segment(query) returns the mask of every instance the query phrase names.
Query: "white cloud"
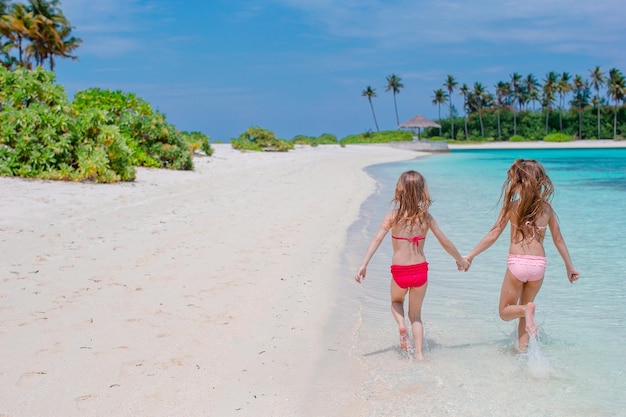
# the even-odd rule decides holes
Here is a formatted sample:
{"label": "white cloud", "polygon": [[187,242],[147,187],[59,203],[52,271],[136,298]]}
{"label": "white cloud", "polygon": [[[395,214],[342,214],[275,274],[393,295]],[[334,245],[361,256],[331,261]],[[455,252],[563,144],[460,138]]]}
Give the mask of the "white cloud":
{"label": "white cloud", "polygon": [[95,1],[75,0],[63,0],[61,7],[64,13],[74,28],[74,33],[85,41],[81,49],[81,53],[106,58],[123,55],[136,50],[142,46],[141,36],[160,24],[159,22],[167,18],[167,11],[163,2],[155,1],[142,2],[137,0],[99,0]]}
{"label": "white cloud", "polygon": [[463,0],[420,0],[370,0],[366,1],[350,0],[273,0],[277,3],[300,11],[308,17],[311,27],[321,27],[328,35],[369,40],[384,48],[394,47],[401,49],[415,45],[452,44],[462,42],[482,42],[503,44],[509,42],[537,47],[543,50],[561,50],[569,48],[574,44],[588,52],[593,52],[604,47],[612,51],[611,45],[622,43],[626,33],[623,23],[623,17],[626,13],[626,3],[622,0],[599,0],[591,2],[584,0],[483,0],[479,2]]}

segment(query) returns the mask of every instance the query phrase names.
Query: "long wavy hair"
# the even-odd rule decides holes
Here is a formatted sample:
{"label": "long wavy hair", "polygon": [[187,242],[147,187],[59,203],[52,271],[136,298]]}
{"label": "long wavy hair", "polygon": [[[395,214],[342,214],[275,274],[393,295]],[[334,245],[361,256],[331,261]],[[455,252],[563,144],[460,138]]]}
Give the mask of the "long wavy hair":
{"label": "long wavy hair", "polygon": [[[507,173],[507,177],[502,187],[501,198],[504,202],[499,216],[499,220],[510,214],[515,214],[509,217],[515,224],[522,241],[533,236],[537,227],[536,222],[551,201],[554,190],[553,184],[541,164],[532,159],[517,159],[511,166]],[[516,213],[511,213],[515,201],[518,201]]]}
{"label": "long wavy hair", "polygon": [[424,177],[417,171],[411,170],[406,172],[402,173],[396,184],[395,193],[392,202],[396,211],[392,222],[392,226],[401,224],[405,224],[410,231],[417,225],[426,223],[428,214],[428,210],[432,202],[426,184]]}

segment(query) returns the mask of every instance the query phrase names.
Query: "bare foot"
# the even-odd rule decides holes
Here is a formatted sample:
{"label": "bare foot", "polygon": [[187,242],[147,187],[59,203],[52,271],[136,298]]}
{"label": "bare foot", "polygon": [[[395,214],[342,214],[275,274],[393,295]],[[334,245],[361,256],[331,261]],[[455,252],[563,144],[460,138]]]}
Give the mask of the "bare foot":
{"label": "bare foot", "polygon": [[409,347],[408,345],[409,341],[407,329],[405,328],[401,328],[399,329],[400,337],[400,347],[403,351],[408,352]]}
{"label": "bare foot", "polygon": [[418,352],[416,351],[413,356],[413,359],[416,361],[422,361],[424,360],[424,356],[423,356],[422,352]]}
{"label": "bare foot", "polygon": [[524,310],[525,312],[526,330],[531,337],[536,337],[537,330],[534,318],[535,316],[535,306],[534,302],[528,302],[526,305]]}

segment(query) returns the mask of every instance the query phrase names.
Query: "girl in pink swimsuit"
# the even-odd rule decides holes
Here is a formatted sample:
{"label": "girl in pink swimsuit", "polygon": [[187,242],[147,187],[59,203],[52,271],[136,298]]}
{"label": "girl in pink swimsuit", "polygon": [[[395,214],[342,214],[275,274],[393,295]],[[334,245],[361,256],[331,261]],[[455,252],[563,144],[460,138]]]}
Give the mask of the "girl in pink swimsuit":
{"label": "girl in pink swimsuit", "polygon": [[523,351],[527,348],[529,337],[536,337],[536,325],[534,319],[535,306],[534,300],[542,284],[546,266],[546,261],[543,243],[547,229],[551,231],[552,239],[565,264],[568,279],[572,283],[580,277],[574,266],[559,227],[557,217],[550,204],[553,193],[553,186],[542,165],[534,160],[517,159],[510,168],[502,190],[503,205],[495,225],[465,258],[471,263],[473,258],[490,247],[499,237],[510,221],[511,231],[509,253],[507,261],[507,268],[501,290],[499,309],[500,317],[506,321],[518,319],[518,348]]}
{"label": "girl in pink swimsuit", "polygon": [[399,328],[401,350],[409,351],[409,341],[404,312],[404,298],[409,293],[408,316],[413,337],[414,351],[414,359],[419,360],[423,359],[422,347],[423,341],[423,327],[421,319],[421,310],[427,287],[428,264],[423,251],[426,233],[430,230],[442,246],[456,261],[458,270],[467,270],[469,262],[464,259],[450,240],[443,233],[432,215],[428,212],[431,202],[423,175],[415,171],[407,171],[402,174],[397,183],[393,200],[394,208],[387,213],[367,249],[362,263],[355,277],[358,283],[365,279],[367,265],[389,231],[392,230],[392,246],[393,252],[391,270],[392,277],[390,285],[391,303],[391,310]]}

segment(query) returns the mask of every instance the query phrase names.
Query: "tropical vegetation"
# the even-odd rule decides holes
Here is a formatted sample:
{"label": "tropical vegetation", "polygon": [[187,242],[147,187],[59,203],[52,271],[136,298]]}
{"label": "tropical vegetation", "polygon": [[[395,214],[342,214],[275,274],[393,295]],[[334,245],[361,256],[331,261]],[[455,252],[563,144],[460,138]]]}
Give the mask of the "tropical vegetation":
{"label": "tropical vegetation", "polygon": [[0,66],[0,175],[79,181],[109,182],[134,180],[136,166],[157,167],[186,170],[193,169],[192,157],[194,149],[200,148],[209,156],[212,152],[208,136],[198,133],[179,132],[168,122],[163,114],[154,111],[148,103],[131,93],[96,89],[90,89],[77,92],[73,101],[68,101],[64,88],[55,83],[54,72],[37,67],[33,70],[19,68],[12,71]]}
{"label": "tropical vegetation", "polygon": [[399,130],[390,130],[388,131],[373,132],[369,131],[364,133],[349,135],[341,139],[340,143],[344,145],[348,144],[367,143],[383,143],[403,141],[411,141],[413,138],[413,133],[409,131]]}
{"label": "tropical vegetation", "polygon": [[393,93],[394,104],[396,119],[396,126],[400,125],[398,114],[397,106],[396,95],[400,93],[400,90],[404,88],[404,86],[401,81],[403,80],[398,76],[394,74],[390,74],[386,79],[387,83],[386,91],[392,91]]}
{"label": "tropical vegetation", "polygon": [[338,142],[336,135],[328,133],[323,133],[318,137],[303,135],[298,135],[292,138],[291,142],[297,145],[309,145],[315,147],[320,145],[331,144],[337,144]]}
{"label": "tropical vegetation", "polygon": [[[56,84],[53,72],[57,58],[77,59],[73,53],[83,40],[72,36],[72,26],[60,10],[60,0],[29,0],[25,3],[0,0],[0,175],[81,181],[86,180],[97,182],[129,181],[135,179],[135,167],[140,166],[187,170],[194,168],[192,157],[195,151],[209,156],[214,152],[209,143],[209,137],[199,132],[181,132],[168,122],[164,114],[153,110],[149,103],[131,93],[93,88],[77,92],[72,101],[68,100],[64,88]],[[44,64],[51,70],[44,70]]]}
{"label": "tropical vegetation", "polygon": [[[436,106],[440,128],[428,128],[424,130],[424,137],[443,137],[449,140],[469,141],[508,140],[555,140],[553,134],[559,133],[558,139],[593,139],[604,138],[623,139],[626,132],[626,79],[620,69],[612,68],[607,72],[597,65],[586,75],[549,71],[540,82],[534,74],[523,75],[514,71],[506,80],[497,82],[491,94],[488,87],[479,82],[460,84],[453,75],[448,75],[440,88],[433,90],[432,104]],[[395,95],[404,87],[399,76],[393,74],[387,77],[387,91],[393,91],[395,115],[398,123]],[[377,95],[369,85],[361,94],[367,97],[373,114],[372,100]],[[455,91],[460,96],[462,112],[458,112],[453,102]],[[441,108],[448,105],[448,116],[442,119]]]}
{"label": "tropical vegetation", "polygon": [[29,0],[25,3],[0,0],[0,63],[7,68],[31,68],[47,64],[50,70],[54,70],[57,59],[63,58],[77,59],[73,52],[81,45],[82,40],[72,35],[73,28],[61,10],[59,0]]}
{"label": "tropical vegetation", "polygon": [[251,126],[237,138],[231,139],[231,144],[233,148],[244,151],[263,151],[286,152],[289,150],[294,148],[294,142],[285,140],[277,137],[274,132],[271,131],[258,126]]}

